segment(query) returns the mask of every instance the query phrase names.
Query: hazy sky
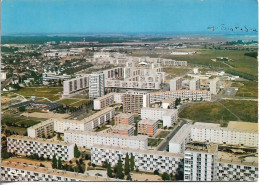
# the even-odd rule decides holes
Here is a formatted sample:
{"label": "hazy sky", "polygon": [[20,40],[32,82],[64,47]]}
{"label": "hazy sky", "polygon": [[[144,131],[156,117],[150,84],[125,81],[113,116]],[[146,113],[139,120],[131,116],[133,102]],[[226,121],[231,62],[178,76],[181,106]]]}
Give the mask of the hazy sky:
{"label": "hazy sky", "polygon": [[112,33],[135,32],[156,32],[160,33],[169,32],[211,32],[206,28],[209,26],[219,26],[224,23],[227,27],[241,26],[246,26],[249,28],[258,29],[258,8],[257,0],[2,0],[1,14],[2,34],[5,35],[15,33]]}

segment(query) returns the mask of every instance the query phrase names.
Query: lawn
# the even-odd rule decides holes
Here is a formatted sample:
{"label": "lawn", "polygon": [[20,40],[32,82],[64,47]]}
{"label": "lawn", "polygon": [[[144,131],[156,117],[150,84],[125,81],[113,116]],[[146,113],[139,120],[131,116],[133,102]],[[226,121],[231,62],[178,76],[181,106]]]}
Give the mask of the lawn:
{"label": "lawn", "polygon": [[185,68],[181,68],[167,67],[168,68],[163,68],[163,72],[167,72],[166,73],[171,75],[172,76],[179,76],[184,75],[190,71],[191,71],[191,69]]}
{"label": "lawn", "polygon": [[230,121],[239,121],[237,120],[252,122],[257,122],[258,108],[258,102],[254,101],[240,100],[221,100],[220,102],[208,103],[201,103],[191,104],[184,109],[180,114],[180,118],[185,118],[190,119],[195,121],[206,122],[226,123]]}
{"label": "lawn", "polygon": [[16,93],[21,95],[25,97],[35,96],[38,97],[43,97],[47,98],[52,101],[54,101],[60,98],[62,96],[58,93],[61,93],[63,89],[62,87],[30,87],[25,87],[27,88],[23,88],[17,91]]}
{"label": "lawn", "polygon": [[78,101],[79,100],[71,99],[66,99],[62,100],[56,103],[67,105],[69,105]]}
{"label": "lawn", "polygon": [[242,81],[244,82],[240,81],[242,82],[232,82],[232,87],[238,87],[238,93],[237,91],[236,96],[245,97],[252,97],[257,98],[258,96],[258,84],[257,82],[249,81]]}
{"label": "lawn", "polygon": [[84,100],[74,103],[73,103],[69,106],[78,107],[87,103],[91,101],[92,100]]}
{"label": "lawn", "polygon": [[148,146],[155,147],[159,145],[163,139],[160,139],[148,138]]}
{"label": "lawn", "polygon": [[4,124],[8,125],[9,126],[13,126],[26,128],[34,125],[40,123],[40,121],[33,120],[20,118],[6,117],[5,117],[1,119],[1,123]]}
{"label": "lawn", "polygon": [[[222,68],[226,70],[231,73],[257,80],[258,70],[257,72],[258,66],[257,59],[252,57],[247,56],[243,55],[248,51],[230,50],[223,50],[209,49],[205,49],[203,50],[199,50],[199,54],[181,56],[165,55],[160,57],[164,58],[168,58],[177,60],[181,60],[188,61],[188,65],[200,65],[212,67]],[[226,63],[230,65],[231,66],[228,66],[221,62],[217,62],[211,61],[211,59],[215,59],[217,57],[223,57],[221,56],[226,57],[233,60]]]}
{"label": "lawn", "polygon": [[170,132],[171,131],[160,131],[160,132],[157,136],[156,134],[156,138],[166,138],[167,136]]}

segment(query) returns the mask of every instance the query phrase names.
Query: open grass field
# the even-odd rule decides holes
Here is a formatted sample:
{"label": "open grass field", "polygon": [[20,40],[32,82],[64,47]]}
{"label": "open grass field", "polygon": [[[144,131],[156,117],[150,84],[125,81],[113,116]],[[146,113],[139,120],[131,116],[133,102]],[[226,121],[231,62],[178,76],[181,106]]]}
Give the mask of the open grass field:
{"label": "open grass field", "polygon": [[159,145],[161,143],[162,139],[160,139],[148,138],[148,146],[155,147]]}
{"label": "open grass field", "polygon": [[[243,75],[252,77],[256,80],[257,79],[258,71],[257,72],[258,66],[257,59],[252,57],[247,56],[243,55],[248,51],[230,50],[226,50],[206,49],[205,49],[197,51],[200,53],[193,55],[178,56],[168,55],[164,55],[160,57],[164,58],[168,58],[178,60],[187,60],[189,65],[200,65],[212,67],[222,68],[229,72],[229,71],[234,72],[241,76]],[[233,61],[231,61],[225,62],[231,66],[229,66],[221,62],[217,62],[211,61],[211,59],[215,59],[217,57],[227,57]]]}
{"label": "open grass field", "polygon": [[56,103],[67,105],[67,106],[78,101],[79,100],[71,99],[66,99],[62,100]]}
{"label": "open grass field", "polygon": [[78,107],[91,101],[92,100],[84,100],[74,103],[72,103],[71,106],[76,107]]}
{"label": "open grass field", "polygon": [[167,137],[167,135],[171,132],[169,131],[160,131],[160,133],[156,135],[156,138],[163,138]]}
{"label": "open grass field", "polygon": [[25,97],[35,96],[36,97],[43,97],[47,98],[52,101],[54,101],[60,98],[62,96],[58,93],[61,93],[63,89],[62,87],[30,87],[25,87],[27,88],[23,88],[17,91],[16,93],[21,95]]}
{"label": "open grass field", "polygon": [[252,97],[257,98],[258,96],[258,84],[257,82],[249,81],[242,81],[244,82],[240,81],[242,82],[232,82],[232,87],[238,87],[238,92],[237,90],[236,96],[245,97]]}
{"label": "open grass field", "polygon": [[190,119],[195,121],[206,122],[226,123],[230,121],[238,121],[257,122],[258,110],[258,102],[254,101],[240,100],[221,100],[220,102],[208,103],[201,103],[191,104],[184,109],[180,114],[180,118],[185,118]]}
{"label": "open grass field", "polygon": [[167,72],[166,73],[171,75],[174,76],[181,76],[189,72],[190,70],[191,72],[191,69],[185,68],[180,68],[168,67],[166,68],[167,67],[163,68],[163,72]]}
{"label": "open grass field", "polygon": [[1,119],[1,123],[4,124],[12,126],[12,125],[14,126],[18,126],[26,128],[34,125],[40,123],[40,121],[39,121],[28,119],[9,117],[5,117]]}

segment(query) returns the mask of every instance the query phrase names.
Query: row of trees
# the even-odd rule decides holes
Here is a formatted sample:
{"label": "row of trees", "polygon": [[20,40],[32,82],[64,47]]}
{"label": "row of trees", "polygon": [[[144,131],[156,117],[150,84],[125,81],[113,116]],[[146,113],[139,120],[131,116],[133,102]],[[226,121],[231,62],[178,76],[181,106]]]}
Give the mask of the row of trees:
{"label": "row of trees", "polygon": [[127,176],[127,180],[132,180],[130,173],[130,171],[134,171],[135,165],[134,157],[132,153],[130,158],[127,152],[125,160],[124,168],[123,169],[123,164],[120,155],[119,157],[117,165],[115,165],[113,171],[111,165],[111,164],[106,161],[104,162],[102,166],[107,168],[107,173],[108,177],[113,178],[124,179],[125,176]]}

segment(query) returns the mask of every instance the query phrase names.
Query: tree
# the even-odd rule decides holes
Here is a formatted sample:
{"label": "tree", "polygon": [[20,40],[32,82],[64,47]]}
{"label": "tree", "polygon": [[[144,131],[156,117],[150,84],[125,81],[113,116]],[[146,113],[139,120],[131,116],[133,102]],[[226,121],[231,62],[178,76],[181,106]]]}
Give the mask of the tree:
{"label": "tree", "polygon": [[52,168],[55,169],[57,168],[57,161],[55,153],[52,160]]}
{"label": "tree", "polygon": [[22,112],[23,112],[27,109],[26,108],[25,106],[21,106],[20,108],[19,106],[19,111]]}
{"label": "tree", "polygon": [[124,177],[122,165],[122,161],[120,155],[119,158],[117,166],[117,172],[116,177],[120,179],[124,179]]}
{"label": "tree", "polygon": [[111,165],[112,164],[108,163],[107,170],[107,176],[111,178],[113,178],[113,174],[112,170]]}
{"label": "tree", "polygon": [[79,158],[81,153],[80,152],[76,144],[75,143],[74,150],[74,157]]}
{"label": "tree", "polygon": [[129,156],[127,152],[125,160],[125,164],[124,169],[125,175],[128,175],[130,171],[129,158]]}
{"label": "tree", "polygon": [[132,179],[130,173],[127,175],[127,180],[132,181]]}
{"label": "tree", "polygon": [[131,167],[131,171],[134,171],[135,165],[135,160],[133,154],[131,152],[131,157],[130,161]]}
{"label": "tree", "polygon": [[62,164],[60,156],[58,160],[57,167],[59,169],[61,169]]}
{"label": "tree", "polygon": [[159,175],[159,171],[157,170],[155,170],[154,173],[155,175]]}
{"label": "tree", "polygon": [[170,175],[165,172],[164,172],[162,176],[162,180],[167,181],[165,180],[170,180]]}

